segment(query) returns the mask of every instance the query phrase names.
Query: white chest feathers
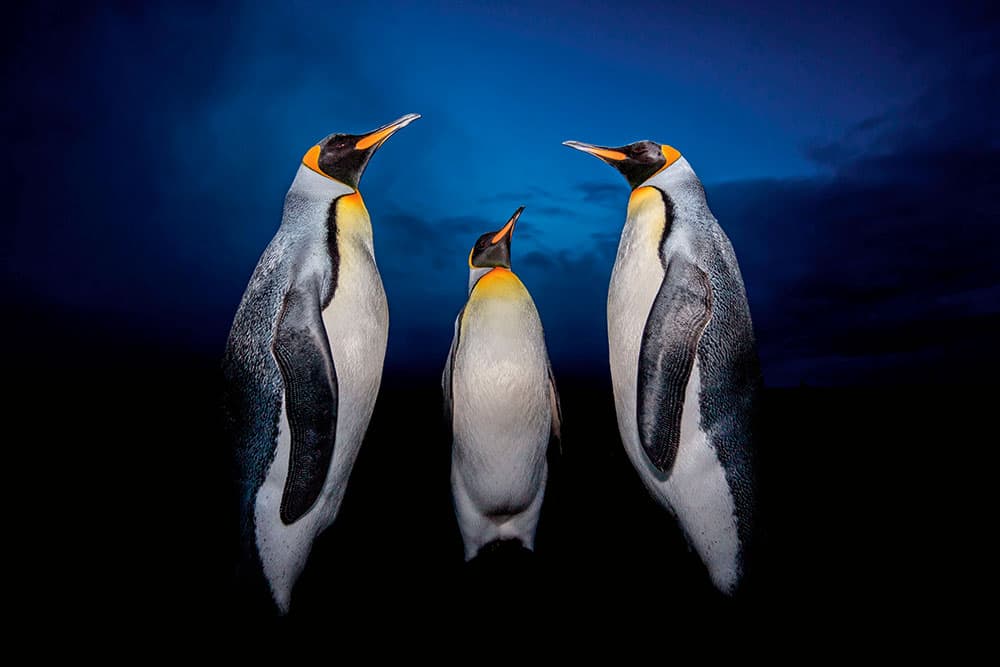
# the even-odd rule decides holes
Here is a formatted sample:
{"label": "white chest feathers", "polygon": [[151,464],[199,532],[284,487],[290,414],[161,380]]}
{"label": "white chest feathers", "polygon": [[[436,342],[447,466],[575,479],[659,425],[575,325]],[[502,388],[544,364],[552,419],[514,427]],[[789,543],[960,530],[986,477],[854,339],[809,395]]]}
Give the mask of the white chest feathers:
{"label": "white chest feathers", "polygon": [[546,351],[541,323],[533,302],[521,283],[511,272],[499,268],[482,278],[471,295],[462,317],[460,340],[453,371],[454,413],[454,434],[457,445],[475,456],[516,459],[527,453],[531,459],[539,448],[544,452],[550,426],[550,415]]}
{"label": "white chest feathers", "polygon": [[462,493],[479,514],[515,514],[525,511],[540,495],[545,473],[545,458],[551,426],[551,411],[548,374],[548,360],[541,323],[533,302],[522,284],[510,271],[498,269],[483,277],[476,286],[463,313],[452,378],[453,400],[453,480],[463,488]]}
{"label": "white chest feathers", "polygon": [[662,197],[656,188],[644,187],[634,191],[630,200],[627,219],[621,237],[608,293],[608,328],[610,365],[620,429],[623,435],[628,433],[638,447],[635,411],[638,361],[643,331],[651,308],[664,276],[664,270],[659,257],[659,249],[664,227],[664,207]]}

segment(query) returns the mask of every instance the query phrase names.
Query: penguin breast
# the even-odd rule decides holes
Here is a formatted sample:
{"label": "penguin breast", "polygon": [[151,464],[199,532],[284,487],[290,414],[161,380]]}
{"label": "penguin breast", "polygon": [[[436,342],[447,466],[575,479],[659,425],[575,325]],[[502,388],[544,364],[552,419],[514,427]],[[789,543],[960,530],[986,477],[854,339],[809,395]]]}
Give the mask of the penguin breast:
{"label": "penguin breast", "polygon": [[629,206],[629,215],[623,230],[608,292],[608,323],[609,355],[613,385],[620,430],[624,438],[638,442],[636,418],[636,389],[640,348],[646,321],[664,276],[664,269],[660,259],[660,245],[664,224],[662,197],[650,197],[655,188],[639,188],[645,193],[638,199],[634,194]]}
{"label": "penguin breast", "polygon": [[[537,493],[542,479],[551,421],[547,370],[548,363],[541,323],[533,303],[525,290],[522,298],[510,298],[518,293],[515,285],[494,285],[481,292],[478,284],[463,314],[460,340],[453,373],[453,403],[454,460],[470,496],[479,508],[528,506]],[[503,297],[491,292],[494,286],[503,292]]]}

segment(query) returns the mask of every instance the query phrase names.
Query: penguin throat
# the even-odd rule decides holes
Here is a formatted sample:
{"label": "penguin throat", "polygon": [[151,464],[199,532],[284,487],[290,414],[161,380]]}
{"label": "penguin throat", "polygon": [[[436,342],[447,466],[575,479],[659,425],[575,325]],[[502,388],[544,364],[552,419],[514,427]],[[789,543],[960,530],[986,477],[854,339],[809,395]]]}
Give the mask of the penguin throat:
{"label": "penguin throat", "polygon": [[468,289],[470,295],[479,281],[479,280],[487,274],[494,270],[494,267],[471,267],[470,272]]}
{"label": "penguin throat", "polygon": [[618,168],[629,184],[630,187],[634,189],[640,186],[664,168],[667,166],[660,162],[649,164],[643,164],[635,162],[631,162],[620,165]]}

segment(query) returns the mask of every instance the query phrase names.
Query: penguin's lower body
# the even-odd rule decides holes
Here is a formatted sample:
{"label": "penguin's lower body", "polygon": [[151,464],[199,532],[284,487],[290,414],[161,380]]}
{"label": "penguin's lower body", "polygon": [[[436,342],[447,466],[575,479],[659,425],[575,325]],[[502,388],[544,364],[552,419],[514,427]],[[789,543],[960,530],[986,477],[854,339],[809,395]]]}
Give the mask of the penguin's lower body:
{"label": "penguin's lower body", "polygon": [[634,383],[622,380],[622,374],[613,367],[612,372],[620,431],[626,452],[645,487],[657,502],[671,513],[679,523],[689,544],[693,547],[705,565],[715,587],[726,594],[731,594],[737,586],[742,572],[742,552],[739,536],[735,501],[711,435],[702,430],[700,416],[700,363],[695,361],[686,390],[677,458],[669,476],[664,476],[651,464],[641,446],[635,421],[635,400]]}
{"label": "penguin's lower body", "polygon": [[344,271],[345,282],[322,315],[338,379],[338,402],[335,446],[322,488],[312,507],[294,522],[286,525],[279,512],[289,470],[292,439],[287,410],[287,393],[282,391],[276,451],[254,503],[255,542],[264,575],[280,612],[287,613],[295,583],[305,566],[316,538],[334,522],[344,498],[349,478],[372,416],[380,385],[388,332],[388,311],[378,274],[355,274]]}
{"label": "penguin's lower body", "polygon": [[[647,319],[664,275],[657,254],[638,254],[629,260],[616,263],[609,292],[608,311],[609,350],[613,388],[620,435],[627,454],[642,482],[656,501],[676,518],[689,542],[704,563],[716,588],[728,594],[735,590],[741,577],[743,556],[737,514],[738,507],[720,454],[721,432],[728,426],[725,419],[706,431],[702,414],[702,360],[696,355],[684,388],[678,448],[671,470],[666,474],[654,465],[640,442],[637,406],[642,398],[638,394],[638,379],[647,369],[640,368],[640,355]],[[740,420],[730,418],[728,422],[739,424]]]}
{"label": "penguin's lower body", "polygon": [[[477,483],[472,480],[467,480],[461,464],[453,453],[451,479],[456,515],[464,543],[466,561],[476,557],[482,550],[496,548],[499,544],[516,541],[526,549],[533,550],[538,521],[542,505],[547,478],[547,467],[541,471],[540,482],[529,502],[501,503],[482,503],[477,501],[475,491],[470,492],[467,485]],[[498,480],[504,477],[503,471],[496,471],[491,480]]]}
{"label": "penguin's lower body", "polygon": [[543,345],[514,346],[508,337],[481,338],[471,328],[456,359],[456,372],[453,379],[454,402],[451,483],[457,520],[462,534],[467,560],[474,558],[483,547],[493,541],[517,539],[526,549],[532,549],[548,476],[547,454],[551,427],[551,412],[546,360]]}

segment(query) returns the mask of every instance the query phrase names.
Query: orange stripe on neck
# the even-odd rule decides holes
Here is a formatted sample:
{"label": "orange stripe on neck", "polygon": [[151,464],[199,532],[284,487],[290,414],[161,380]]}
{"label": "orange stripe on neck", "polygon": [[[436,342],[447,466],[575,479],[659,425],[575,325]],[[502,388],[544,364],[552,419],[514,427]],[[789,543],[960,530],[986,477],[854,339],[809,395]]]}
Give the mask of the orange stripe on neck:
{"label": "orange stripe on neck", "polygon": [[511,270],[501,267],[495,267],[482,276],[476,284],[476,289],[483,288],[491,290],[496,289],[502,289],[520,282],[516,275]]}
{"label": "orange stripe on neck", "polygon": [[360,192],[356,192],[340,197],[337,202],[338,210],[338,215],[348,224],[352,221],[361,218],[370,220],[370,217]]}

